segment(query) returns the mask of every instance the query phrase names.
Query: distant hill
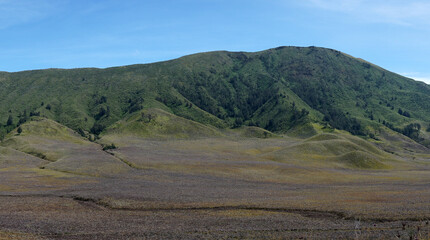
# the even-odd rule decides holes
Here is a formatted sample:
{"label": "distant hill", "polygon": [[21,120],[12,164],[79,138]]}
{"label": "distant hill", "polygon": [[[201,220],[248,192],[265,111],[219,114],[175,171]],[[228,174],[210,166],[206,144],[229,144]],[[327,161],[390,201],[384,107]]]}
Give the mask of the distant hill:
{"label": "distant hill", "polygon": [[[400,133],[424,145],[429,146],[429,135],[426,131],[430,122],[430,86],[388,71],[365,61],[350,56],[335,50],[315,47],[280,47],[255,53],[222,51],[196,54],[165,62],[100,69],[51,69],[10,73],[0,72],[0,138],[4,136],[32,116],[42,116],[60,123],[86,136],[91,134],[96,136],[104,132],[128,132],[139,126],[139,118],[145,118],[146,109],[157,112],[160,117],[164,116],[170,125],[160,132],[150,130],[147,126],[139,131],[141,135],[166,134],[173,130],[175,136],[187,135],[185,129],[202,129],[202,135],[218,134],[216,128],[235,128],[243,126],[255,126],[277,133],[294,133],[297,137],[303,130],[306,138],[313,133],[312,127],[316,124],[324,128],[345,130],[353,134],[376,139],[384,132],[393,131]],[[184,126],[178,131],[173,125],[177,119]],[[185,122],[183,118],[194,121]]]}

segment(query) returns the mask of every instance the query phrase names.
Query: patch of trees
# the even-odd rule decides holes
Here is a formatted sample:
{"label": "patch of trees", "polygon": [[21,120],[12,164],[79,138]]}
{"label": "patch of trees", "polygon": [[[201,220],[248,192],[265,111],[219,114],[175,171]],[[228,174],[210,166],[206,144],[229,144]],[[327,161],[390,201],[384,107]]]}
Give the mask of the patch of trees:
{"label": "patch of trees", "polygon": [[391,123],[387,121],[383,120],[382,123],[384,125],[392,130],[396,131],[397,132],[401,133],[401,129],[399,128],[393,127],[395,126]]}
{"label": "patch of trees", "polygon": [[151,122],[154,118],[155,120],[156,115],[154,115],[147,113],[148,114],[143,113],[142,112],[141,117],[138,121],[141,121],[147,123]]}
{"label": "patch of trees", "polygon": [[18,116],[19,118],[18,126],[24,123],[28,120],[27,112],[25,109],[24,112]]}
{"label": "patch of trees", "polygon": [[117,149],[116,145],[113,143],[109,145],[103,145],[103,151],[105,151],[113,149]]}
{"label": "patch of trees", "polygon": [[183,105],[183,103],[178,97],[174,97],[169,95],[161,97],[159,96],[156,97],[157,102],[158,101],[161,102],[167,106],[172,107],[177,107]]}
{"label": "patch of trees", "polygon": [[85,132],[82,128],[78,128],[77,131],[77,133],[81,135],[83,137],[87,137]]}
{"label": "patch of trees", "polygon": [[144,99],[140,96],[133,99],[130,98],[128,101],[129,106],[128,107],[128,112],[131,113],[139,111],[144,108],[143,107],[142,105],[144,101]]}
{"label": "patch of trees", "polygon": [[403,111],[400,107],[398,110],[398,114],[402,115],[409,118],[411,117],[410,113],[406,111]]}
{"label": "patch of trees", "polygon": [[107,102],[107,97],[106,96],[102,96],[98,99],[97,99],[95,103],[98,104],[102,104]]}
{"label": "patch of trees", "polygon": [[362,127],[360,123],[356,118],[352,118],[348,117],[342,112],[333,108],[329,108],[324,116],[323,121],[324,121],[328,122],[331,126],[338,129],[347,131],[354,135],[365,135],[363,131]]}
{"label": "patch of trees", "polygon": [[40,116],[40,112],[36,112],[32,111],[30,113],[30,117],[33,116]]}
{"label": "patch of trees", "polygon": [[238,117],[238,118],[235,119],[234,123],[233,128],[237,128],[243,125],[243,118]]}
{"label": "patch of trees", "polygon": [[13,119],[12,115],[9,115],[6,125],[6,126],[10,126],[13,125]]}
{"label": "patch of trees", "polygon": [[295,108],[293,108],[293,114],[290,119],[291,123],[293,124],[291,125],[295,125],[295,121],[296,123],[299,119],[300,120],[309,115],[309,111],[308,111],[305,109],[301,109],[300,111]]}
{"label": "patch of trees", "polygon": [[[20,134],[22,131],[21,125],[28,121],[29,117],[30,116],[38,116],[41,114],[38,112],[30,112],[30,115],[29,115],[28,115],[26,110],[25,109],[22,113],[18,114],[18,121],[15,125],[13,114],[9,114],[7,121],[6,119],[6,124],[2,125],[0,123],[0,140],[3,140],[6,135],[7,134],[17,127],[18,134]],[[12,112],[10,111],[9,111],[10,113]]]}
{"label": "patch of trees", "polygon": [[101,119],[103,117],[109,117],[110,113],[110,109],[108,105],[105,109],[105,107],[101,107],[99,110],[99,111],[94,117],[95,120],[97,121]]}
{"label": "patch of trees", "polygon": [[190,102],[186,102],[186,105],[184,105],[188,108],[192,108],[193,104]]}
{"label": "patch of trees", "polygon": [[363,62],[362,65],[364,68],[370,69],[371,67],[371,65],[369,63]]}
{"label": "patch of trees", "polygon": [[404,127],[402,133],[407,136],[415,140],[419,140],[419,134],[421,127],[422,126],[418,123],[412,123]]}
{"label": "patch of trees", "polygon": [[[268,123],[263,127],[267,130],[272,131],[284,131],[289,129],[305,121],[306,117],[309,115],[309,111],[305,109],[300,109],[300,110],[296,107],[294,101],[291,106],[291,108],[285,109],[279,109],[278,112],[274,118],[270,119]],[[285,115],[282,118],[281,115]]]}
{"label": "patch of trees", "polygon": [[328,108],[329,102],[329,97],[327,94],[329,91],[326,86],[322,85],[322,84],[318,86],[316,82],[315,84],[300,84],[293,88],[294,92],[310,106],[315,109],[322,110],[325,108]]}
{"label": "patch of trees", "polygon": [[97,122],[96,121],[92,127],[91,127],[90,131],[92,134],[99,135],[106,127],[102,124]]}
{"label": "patch of trees", "polygon": [[0,127],[0,141],[3,141],[6,135],[6,132],[4,128]]}
{"label": "patch of trees", "polygon": [[383,122],[383,126],[384,125],[392,130],[400,133],[418,142],[422,140],[419,135],[420,129],[421,129],[421,125],[418,123],[412,123],[408,125],[403,128],[399,128],[394,126],[393,124],[389,122],[384,120]]}
{"label": "patch of trees", "polygon": [[[273,88],[273,79],[267,75],[261,74],[250,75],[238,72],[225,70],[225,71],[218,71],[214,74],[186,73],[182,76],[178,76],[178,78],[173,85],[174,88],[196,106],[216,116],[221,119],[233,118],[236,126],[241,122],[248,121],[258,109],[268,101],[274,97],[274,93],[279,91]],[[156,100],[158,100],[168,105],[176,105],[170,103],[164,96]],[[192,106],[189,103],[188,107]]]}

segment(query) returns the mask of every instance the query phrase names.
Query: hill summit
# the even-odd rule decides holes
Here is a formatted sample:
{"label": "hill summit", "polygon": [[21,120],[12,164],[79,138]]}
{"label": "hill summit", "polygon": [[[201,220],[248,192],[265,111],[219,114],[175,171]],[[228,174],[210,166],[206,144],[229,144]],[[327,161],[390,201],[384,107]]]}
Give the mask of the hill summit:
{"label": "hill summit", "polygon": [[259,52],[231,52],[221,51],[195,54],[169,61],[150,64],[116,67],[105,69],[52,69],[0,74],[0,137],[4,136],[32,116],[42,116],[60,123],[84,135],[92,134],[96,136],[115,126],[145,109],[156,109],[199,123],[199,128],[207,130],[204,126],[221,129],[254,126],[276,133],[304,134],[308,137],[313,134],[316,124],[321,128],[345,130],[353,134],[376,139],[385,131],[398,132],[424,145],[429,145],[428,129],[430,116],[430,86],[396,74],[364,61],[335,50],[315,47],[280,47]]}

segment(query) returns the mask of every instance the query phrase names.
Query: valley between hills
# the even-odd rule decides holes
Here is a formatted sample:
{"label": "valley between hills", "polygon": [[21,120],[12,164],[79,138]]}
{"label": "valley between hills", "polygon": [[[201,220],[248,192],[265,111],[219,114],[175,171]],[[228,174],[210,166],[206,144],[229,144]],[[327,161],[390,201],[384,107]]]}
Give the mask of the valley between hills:
{"label": "valley between hills", "polygon": [[213,52],[196,54],[165,62],[101,69],[50,69],[10,73],[0,72],[0,239],[281,239],[429,239],[430,232],[430,86],[388,71],[365,61],[331,49],[317,48],[280,47],[256,53],[236,52]]}

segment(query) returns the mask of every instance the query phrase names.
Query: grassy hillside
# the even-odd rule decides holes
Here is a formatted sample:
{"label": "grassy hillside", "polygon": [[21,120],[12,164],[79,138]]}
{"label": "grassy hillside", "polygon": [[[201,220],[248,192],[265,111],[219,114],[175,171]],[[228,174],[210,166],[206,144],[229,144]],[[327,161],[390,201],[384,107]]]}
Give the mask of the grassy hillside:
{"label": "grassy hillside", "polygon": [[73,69],[69,70],[53,69],[0,74],[0,134],[2,138],[31,115],[39,115],[56,121],[70,128],[85,134],[99,134],[104,131],[118,121],[126,122],[143,109],[158,109],[209,126],[220,128],[240,127],[246,125],[259,127],[273,132],[301,134],[297,129],[307,130],[306,137],[313,135],[312,124],[317,123],[328,128],[342,129],[354,134],[378,138],[380,130],[386,127],[403,134],[421,143],[429,145],[428,136],[425,131],[429,125],[430,113],[430,87],[334,50],[321,48],[280,47],[256,53],[234,52],[213,52],[196,54],[165,62],[101,69]]}
{"label": "grassy hillside", "polygon": [[386,164],[393,159],[393,156],[382,151],[363,139],[345,134],[338,133],[334,134],[328,133],[321,133],[296,144],[286,147],[274,152],[267,154],[266,158],[282,162],[298,161],[304,163],[309,163],[313,165],[317,164],[323,166],[330,165],[354,168],[373,169],[381,169],[388,168],[390,164]]}
{"label": "grassy hillside", "polygon": [[186,119],[156,108],[151,108],[149,109],[141,110],[124,119],[119,121],[107,128],[103,136],[108,135],[111,137],[115,135],[129,135],[137,137],[160,139],[166,139],[171,138],[184,139],[204,137],[211,137],[222,136],[222,133],[214,127],[203,125],[203,124]]}
{"label": "grassy hillside", "polygon": [[130,169],[126,164],[103,151],[100,145],[88,141],[70,129],[51,120],[37,117],[33,117],[28,121],[20,126],[21,132],[16,129],[9,133],[1,144],[1,146],[6,147],[1,149],[14,149],[35,157],[41,161],[45,160],[43,165],[39,166],[44,169],[49,169],[77,174],[96,176],[103,176],[125,172]]}

